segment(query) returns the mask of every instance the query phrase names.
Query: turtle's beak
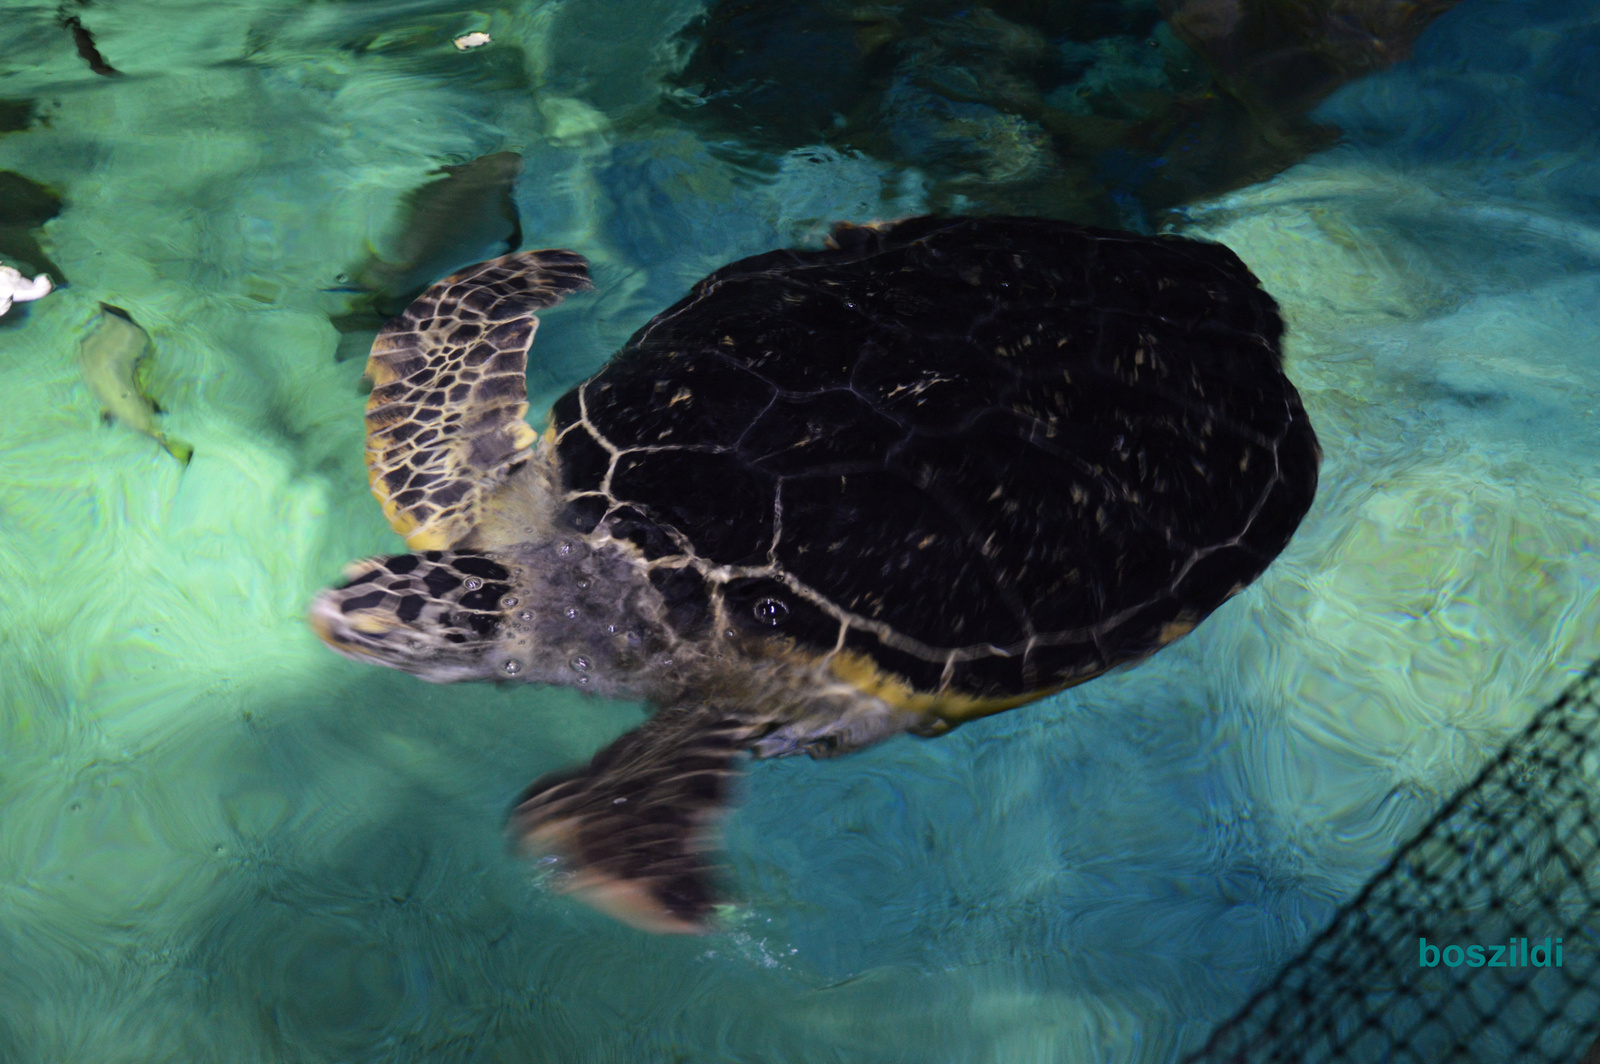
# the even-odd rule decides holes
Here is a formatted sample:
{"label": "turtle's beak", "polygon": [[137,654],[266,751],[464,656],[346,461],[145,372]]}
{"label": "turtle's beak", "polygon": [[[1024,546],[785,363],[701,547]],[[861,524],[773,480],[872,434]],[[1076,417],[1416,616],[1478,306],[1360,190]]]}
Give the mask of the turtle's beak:
{"label": "turtle's beak", "polygon": [[337,609],[329,600],[329,596],[323,592],[314,600],[308,619],[313,630],[320,639],[336,649],[340,649],[339,641],[335,635],[335,624]]}
{"label": "turtle's beak", "polygon": [[[468,571],[458,575],[447,567],[452,559],[397,555],[359,561],[345,568],[346,584],[320,592],[309,608],[308,622],[318,637],[337,653],[354,661],[398,669],[433,683],[496,678],[486,660],[497,626],[498,615],[493,609],[506,587]],[[467,560],[481,569],[488,565],[475,556]]]}
{"label": "turtle's beak", "polygon": [[343,656],[365,663],[391,664],[389,659],[405,625],[394,609],[393,595],[386,593],[388,573],[383,566],[383,559],[370,559],[347,564],[342,572],[346,582],[343,586],[324,590],[313,600],[308,619],[313,631],[331,648]]}
{"label": "turtle's beak", "polygon": [[313,602],[308,619],[313,631],[334,651],[353,660],[370,663],[381,659],[373,651],[371,643],[385,639],[390,634],[390,626],[384,625],[379,617],[369,613],[358,612],[348,616],[341,607],[348,597],[340,588],[321,592]]}

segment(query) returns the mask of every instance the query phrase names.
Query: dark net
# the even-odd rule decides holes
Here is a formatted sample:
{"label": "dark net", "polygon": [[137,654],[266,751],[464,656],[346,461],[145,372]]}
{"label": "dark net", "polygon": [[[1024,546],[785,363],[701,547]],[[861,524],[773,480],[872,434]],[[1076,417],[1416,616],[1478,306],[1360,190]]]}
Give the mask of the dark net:
{"label": "dark net", "polygon": [[1185,1064],[1349,1061],[1394,1064],[1449,1062],[1600,1064],[1600,920],[1600,668],[1599,662],[1548,707],[1422,829],[1304,951]]}

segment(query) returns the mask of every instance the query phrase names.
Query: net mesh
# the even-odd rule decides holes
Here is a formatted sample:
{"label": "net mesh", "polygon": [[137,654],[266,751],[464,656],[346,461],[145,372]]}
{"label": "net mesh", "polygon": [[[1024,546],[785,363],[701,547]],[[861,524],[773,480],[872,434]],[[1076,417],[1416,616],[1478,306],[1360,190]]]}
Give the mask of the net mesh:
{"label": "net mesh", "polygon": [[1418,1064],[1449,1062],[1600,1064],[1600,941],[1596,917],[1600,902],[1600,787],[1600,662],[1549,705],[1418,833],[1305,950],[1212,1037],[1186,1064],[1349,1061]]}

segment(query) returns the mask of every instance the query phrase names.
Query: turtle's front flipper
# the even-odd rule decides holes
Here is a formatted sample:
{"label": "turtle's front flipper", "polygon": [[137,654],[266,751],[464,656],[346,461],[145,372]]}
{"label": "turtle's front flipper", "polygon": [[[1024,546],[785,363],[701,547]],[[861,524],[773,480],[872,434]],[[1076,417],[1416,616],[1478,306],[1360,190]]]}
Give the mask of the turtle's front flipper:
{"label": "turtle's front flipper", "polygon": [[375,340],[365,371],[375,385],[366,411],[368,479],[390,522],[413,550],[447,550],[473,531],[484,499],[529,458],[536,433],[526,422],[526,359],[538,322],[533,312],[560,302],[568,294],[591,287],[584,258],[567,250],[514,253],[461,271],[437,283],[383,328]]}
{"label": "turtle's front flipper", "polygon": [[737,758],[760,731],[754,722],[737,714],[700,707],[669,708],[605,748],[579,773],[548,777],[533,785],[511,813],[509,829],[525,849],[562,856],[573,874],[566,888],[597,908],[636,927],[653,932],[688,933],[703,931],[716,899],[707,854],[713,847],[715,822],[725,808]]}

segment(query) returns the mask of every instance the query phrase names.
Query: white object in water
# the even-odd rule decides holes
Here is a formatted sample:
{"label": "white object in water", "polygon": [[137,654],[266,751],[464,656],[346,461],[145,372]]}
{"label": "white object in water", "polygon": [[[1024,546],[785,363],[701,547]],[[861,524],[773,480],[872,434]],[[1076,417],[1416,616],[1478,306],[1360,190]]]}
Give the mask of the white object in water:
{"label": "white object in water", "polygon": [[463,35],[454,39],[453,44],[459,50],[464,51],[482,46],[491,43],[492,38],[487,32],[475,31]]}
{"label": "white object in water", "polygon": [[18,270],[10,267],[0,266],[0,316],[8,312],[14,302],[29,301],[41,298],[50,292],[53,286],[48,276],[42,273],[29,282]]}

